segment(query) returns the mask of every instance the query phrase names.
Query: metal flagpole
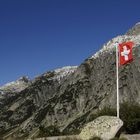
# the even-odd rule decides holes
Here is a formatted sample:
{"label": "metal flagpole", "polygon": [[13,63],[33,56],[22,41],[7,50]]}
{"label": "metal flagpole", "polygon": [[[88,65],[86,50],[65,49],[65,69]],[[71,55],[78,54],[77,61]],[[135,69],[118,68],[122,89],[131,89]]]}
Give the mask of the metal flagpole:
{"label": "metal flagpole", "polygon": [[119,119],[119,81],[118,70],[118,65],[119,67],[118,63],[119,65],[118,60],[118,44],[116,44],[116,75],[117,79],[116,79],[117,93],[117,116]]}

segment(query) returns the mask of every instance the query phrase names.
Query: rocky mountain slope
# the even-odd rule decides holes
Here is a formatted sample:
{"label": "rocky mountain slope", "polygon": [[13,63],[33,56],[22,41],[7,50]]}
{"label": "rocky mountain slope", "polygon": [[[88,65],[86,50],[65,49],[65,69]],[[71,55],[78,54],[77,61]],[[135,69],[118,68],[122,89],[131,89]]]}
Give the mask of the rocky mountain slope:
{"label": "rocky mountain slope", "polygon": [[27,76],[26,78],[25,76],[20,78],[16,81],[14,81],[7,84],[1,87],[0,88],[0,94],[8,93],[9,91],[9,93],[13,92],[11,93],[15,92],[19,92],[23,90],[28,87],[31,83],[31,81]]}
{"label": "rocky mountain slope", "polygon": [[116,72],[115,49],[115,44],[127,41],[133,41],[135,44],[133,51],[134,61],[130,64],[128,64],[119,68],[119,77],[120,83],[119,87],[120,93],[120,102],[128,101],[132,102],[136,102],[140,104],[140,34],[139,36],[140,28],[140,24],[136,24],[132,29],[130,29],[126,35],[119,36],[109,41],[108,43],[104,44],[102,49],[92,56],[87,59],[79,66],[70,67],[66,67],[52,71],[47,72],[29,82],[27,82],[26,87],[23,83],[18,86],[14,83],[10,87],[6,85],[6,86],[0,88],[0,107],[0,137],[7,139],[11,138],[15,139],[19,139],[25,137],[36,137],[39,133],[39,129],[42,125],[46,128],[50,126],[55,126],[60,131],[64,133],[72,133],[81,128],[84,124],[88,122],[91,114],[96,111],[103,108],[105,106],[109,106],[116,107]]}

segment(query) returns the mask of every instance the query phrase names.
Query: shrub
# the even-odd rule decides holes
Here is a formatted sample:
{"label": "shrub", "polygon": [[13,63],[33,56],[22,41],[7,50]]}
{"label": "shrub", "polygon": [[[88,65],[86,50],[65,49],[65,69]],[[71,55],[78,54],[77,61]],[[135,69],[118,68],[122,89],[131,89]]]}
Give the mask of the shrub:
{"label": "shrub", "polygon": [[92,137],[94,138],[90,138],[90,140],[103,140],[99,137]]}
{"label": "shrub", "polygon": [[140,105],[135,103],[124,102],[126,103],[121,104],[120,113],[120,118],[123,120],[124,124],[123,128],[124,130],[125,131],[130,134],[138,133],[140,130]]}
{"label": "shrub", "polygon": [[[80,140],[76,137],[66,137],[64,138],[63,139],[63,140]],[[61,137],[60,139],[57,140],[62,140],[62,139]]]}
{"label": "shrub", "polygon": [[39,127],[40,132],[39,136],[59,136],[61,134],[59,130],[56,126],[51,125],[51,126],[46,127],[42,126]]}
{"label": "shrub", "polygon": [[97,112],[97,116],[101,116],[105,115],[112,116],[116,116],[116,109],[115,109],[108,107],[104,107],[103,109]]}
{"label": "shrub", "polygon": [[94,113],[90,115],[89,120],[90,121],[92,121],[97,118],[97,117],[106,115],[111,116],[116,116],[116,110],[112,108],[108,107],[105,107],[101,110],[97,111],[97,113]]}
{"label": "shrub", "polygon": [[116,137],[111,139],[109,140],[120,140]]}
{"label": "shrub", "polygon": [[128,140],[125,138],[119,138],[119,140]]}

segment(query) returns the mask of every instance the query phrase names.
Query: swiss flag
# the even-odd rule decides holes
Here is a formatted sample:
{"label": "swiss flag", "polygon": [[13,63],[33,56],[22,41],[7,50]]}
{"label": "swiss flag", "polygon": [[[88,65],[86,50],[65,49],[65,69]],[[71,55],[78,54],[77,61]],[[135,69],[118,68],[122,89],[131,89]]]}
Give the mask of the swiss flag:
{"label": "swiss flag", "polygon": [[133,59],[132,53],[132,49],[134,44],[133,42],[124,42],[126,43],[119,44],[119,61],[120,65],[124,65],[125,64],[132,61]]}

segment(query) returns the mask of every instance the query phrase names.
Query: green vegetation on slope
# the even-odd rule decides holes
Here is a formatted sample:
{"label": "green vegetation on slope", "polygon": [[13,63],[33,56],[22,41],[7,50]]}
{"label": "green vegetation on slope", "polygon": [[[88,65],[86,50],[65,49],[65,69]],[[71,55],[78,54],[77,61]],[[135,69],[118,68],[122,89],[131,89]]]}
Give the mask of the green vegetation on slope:
{"label": "green vegetation on slope", "polygon": [[[127,102],[120,104],[120,117],[124,123],[124,125],[122,129],[121,128],[121,132],[124,132],[130,134],[135,134],[140,132],[140,105],[133,103]],[[40,132],[39,136],[51,136],[66,135],[70,135],[74,133],[70,133],[71,132],[65,134],[65,133],[59,131],[59,128],[56,126],[48,126],[50,127],[41,126],[40,128]],[[116,116],[116,109],[108,107],[105,107],[101,110],[97,111],[97,112],[92,114],[89,119],[88,122],[92,121],[97,118],[97,117],[106,115],[111,116]],[[78,133],[76,133],[74,134],[79,134],[80,130],[76,130],[74,131]],[[84,119],[80,120],[83,121],[83,120]],[[85,117],[87,117],[86,115]]]}

